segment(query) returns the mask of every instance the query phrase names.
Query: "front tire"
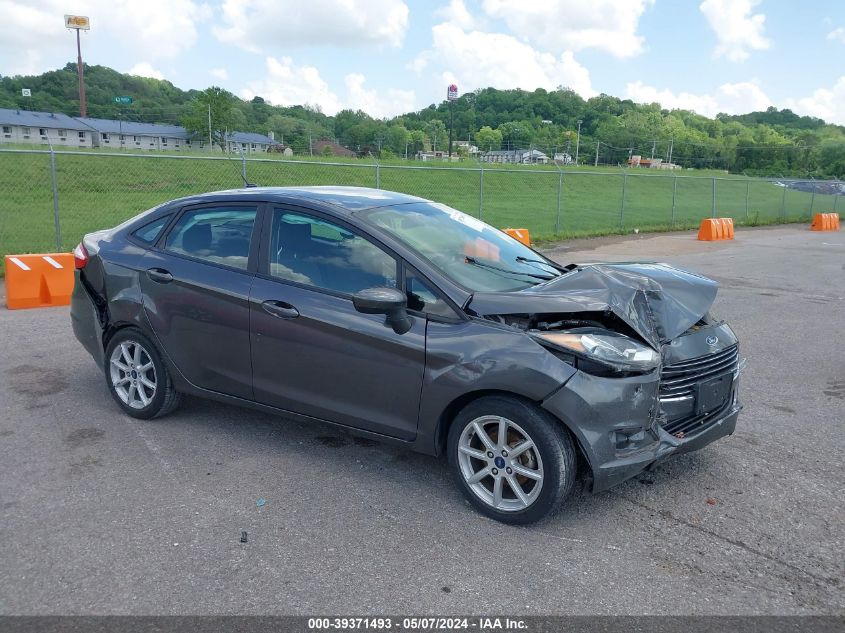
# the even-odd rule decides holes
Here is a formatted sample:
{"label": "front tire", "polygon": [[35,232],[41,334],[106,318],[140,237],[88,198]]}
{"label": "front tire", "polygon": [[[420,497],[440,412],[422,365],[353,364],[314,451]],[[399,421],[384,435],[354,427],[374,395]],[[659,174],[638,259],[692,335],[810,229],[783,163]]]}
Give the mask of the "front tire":
{"label": "front tire", "polygon": [[181,401],[181,394],[176,391],[166,366],[154,343],[137,328],[127,328],[119,331],[113,336],[106,347],[104,371],[107,385],[112,396],[124,412],[133,417],[141,419],[150,419],[164,415],[175,409]]}
{"label": "front tire", "polygon": [[576,454],[570,435],[560,423],[534,405],[511,396],[486,396],[470,403],[456,417],[450,428],[447,440],[448,461],[456,483],[473,506],[489,517],[508,524],[526,524],[536,522],[556,510],[571,493],[576,475]]}

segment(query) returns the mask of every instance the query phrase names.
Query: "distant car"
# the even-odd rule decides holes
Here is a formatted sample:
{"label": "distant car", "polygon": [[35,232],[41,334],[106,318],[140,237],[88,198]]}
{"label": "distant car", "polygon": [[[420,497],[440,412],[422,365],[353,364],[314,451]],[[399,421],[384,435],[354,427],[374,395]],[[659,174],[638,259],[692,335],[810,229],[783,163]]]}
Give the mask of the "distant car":
{"label": "distant car", "polygon": [[570,494],[581,462],[595,491],[608,489],[671,455],[698,449],[734,431],[738,412],[737,382],[740,371],[738,343],[729,326],[708,316],[718,285],[703,277],[658,263],[560,265],[477,219],[442,204],[388,191],[342,187],[252,188],[203,194],[165,203],[114,228],[86,235],[74,251],[77,270],[71,312],[74,334],[104,370],[107,387],[122,410],[135,418],[153,418],[174,410],[184,392],[309,421],[325,421],[432,455],[445,454],[459,488],[482,513],[506,523],[529,523],[544,517]]}

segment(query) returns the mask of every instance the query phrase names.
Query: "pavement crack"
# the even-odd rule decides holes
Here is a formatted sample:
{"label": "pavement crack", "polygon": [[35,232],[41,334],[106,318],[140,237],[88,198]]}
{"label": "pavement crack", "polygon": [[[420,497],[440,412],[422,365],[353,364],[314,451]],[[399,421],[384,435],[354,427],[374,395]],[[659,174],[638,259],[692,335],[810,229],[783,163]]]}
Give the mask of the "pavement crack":
{"label": "pavement crack", "polygon": [[749,553],[791,570],[812,579],[818,583],[839,589],[839,584],[837,580],[815,574],[798,566],[750,546],[744,542],[724,535],[676,516],[667,510],[655,508],[626,495],[611,490],[610,492],[638,507],[658,514],[665,519],[698,531],[713,538],[743,550]]}

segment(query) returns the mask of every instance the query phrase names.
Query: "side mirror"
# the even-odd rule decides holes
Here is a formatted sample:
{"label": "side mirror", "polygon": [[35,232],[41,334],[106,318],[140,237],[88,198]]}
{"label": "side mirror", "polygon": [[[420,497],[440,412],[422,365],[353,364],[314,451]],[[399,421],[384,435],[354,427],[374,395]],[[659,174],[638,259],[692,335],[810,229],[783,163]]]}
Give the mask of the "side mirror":
{"label": "side mirror", "polygon": [[354,294],[352,298],[355,309],[359,312],[365,314],[386,314],[388,323],[397,334],[403,334],[409,331],[412,325],[411,320],[406,311],[407,305],[407,299],[405,294],[397,289],[386,287],[376,287],[362,290]]}

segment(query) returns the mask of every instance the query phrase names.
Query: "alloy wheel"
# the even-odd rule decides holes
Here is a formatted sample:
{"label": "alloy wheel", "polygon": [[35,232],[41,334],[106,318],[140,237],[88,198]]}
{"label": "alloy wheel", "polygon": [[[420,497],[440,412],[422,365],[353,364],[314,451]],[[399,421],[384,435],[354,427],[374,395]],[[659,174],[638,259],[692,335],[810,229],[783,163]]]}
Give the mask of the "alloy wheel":
{"label": "alloy wheel", "polygon": [[485,503],[499,511],[514,512],[528,508],[539,496],[543,483],[543,463],[536,446],[526,431],[512,420],[499,416],[488,415],[476,418],[465,426],[458,443],[458,463],[465,482],[475,495]]}
{"label": "alloy wheel", "polygon": [[123,403],[134,409],[142,409],[150,404],[156,394],[157,384],[155,368],[153,361],[149,353],[142,345],[135,341],[129,340],[122,342],[113,349],[110,359],[110,376],[113,389]]}

